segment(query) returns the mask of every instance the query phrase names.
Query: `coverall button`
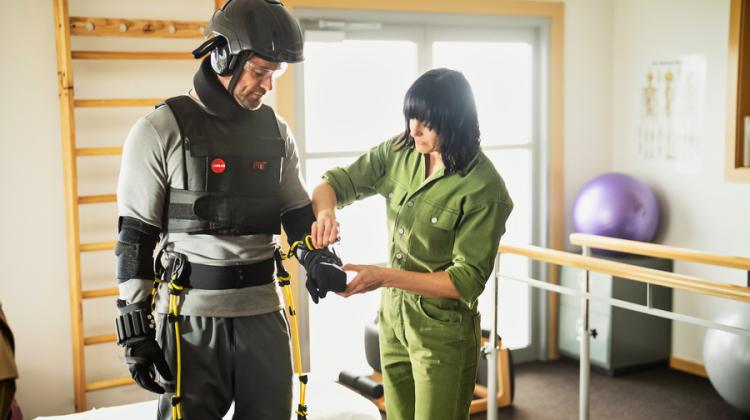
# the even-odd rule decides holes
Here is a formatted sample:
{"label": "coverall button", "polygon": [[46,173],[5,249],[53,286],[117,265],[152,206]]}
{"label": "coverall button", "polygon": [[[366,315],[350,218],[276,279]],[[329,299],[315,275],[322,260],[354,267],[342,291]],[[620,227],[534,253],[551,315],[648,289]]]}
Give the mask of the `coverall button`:
{"label": "coverall button", "polygon": [[396,254],[396,259],[400,260],[401,258],[402,260],[403,255],[399,252],[397,253]]}
{"label": "coverall button", "polygon": [[409,207],[413,207],[414,206],[414,202],[411,200],[410,199],[407,203],[408,208]]}
{"label": "coverall button", "polygon": [[434,224],[436,224],[438,220],[436,216],[435,218],[434,215],[431,219],[431,223]]}
{"label": "coverall button", "polygon": [[405,231],[403,227],[401,227],[400,229],[399,227],[398,233],[401,235],[403,235]]}

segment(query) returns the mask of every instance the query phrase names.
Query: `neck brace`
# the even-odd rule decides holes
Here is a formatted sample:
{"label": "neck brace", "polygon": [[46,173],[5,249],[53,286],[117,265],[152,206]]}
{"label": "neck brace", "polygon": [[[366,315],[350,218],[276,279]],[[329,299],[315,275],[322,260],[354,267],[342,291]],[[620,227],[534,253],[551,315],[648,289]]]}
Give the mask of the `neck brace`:
{"label": "neck brace", "polygon": [[202,62],[200,67],[193,78],[194,87],[197,94],[209,113],[219,118],[228,120],[233,119],[247,111],[238,104],[234,98],[229,92],[220,82],[211,67],[210,58],[206,57]]}

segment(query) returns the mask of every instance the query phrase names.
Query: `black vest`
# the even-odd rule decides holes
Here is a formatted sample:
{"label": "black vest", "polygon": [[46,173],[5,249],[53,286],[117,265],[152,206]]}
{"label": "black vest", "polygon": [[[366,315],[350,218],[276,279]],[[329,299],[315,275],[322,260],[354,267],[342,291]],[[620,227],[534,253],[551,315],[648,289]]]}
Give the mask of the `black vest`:
{"label": "black vest", "polygon": [[280,230],[280,213],[281,205],[280,188],[282,160],[285,155],[285,142],[281,136],[274,110],[264,105],[256,111],[247,111],[230,120],[218,118],[206,112],[190,96],[178,96],[165,101],[176,117],[180,131],[183,160],[183,189],[169,188],[166,231],[170,233],[183,233],[225,235],[278,234]]}

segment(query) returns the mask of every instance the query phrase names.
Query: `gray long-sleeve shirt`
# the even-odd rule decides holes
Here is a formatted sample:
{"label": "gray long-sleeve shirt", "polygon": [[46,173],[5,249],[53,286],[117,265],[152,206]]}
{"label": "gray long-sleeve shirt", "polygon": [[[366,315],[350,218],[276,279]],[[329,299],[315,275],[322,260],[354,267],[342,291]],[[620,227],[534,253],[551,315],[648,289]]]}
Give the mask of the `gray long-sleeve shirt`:
{"label": "gray long-sleeve shirt", "polygon": [[[136,122],[125,140],[117,190],[119,216],[132,217],[161,228],[168,188],[183,188],[183,164],[180,134],[177,122],[170,108],[163,105]],[[269,234],[234,236],[223,236],[164,232],[161,236],[161,245],[167,250],[185,254],[190,262],[218,266],[253,263],[272,258],[274,249],[277,245],[277,238]],[[281,308],[280,299],[274,282],[266,285],[239,289],[215,290],[189,290],[185,292],[180,311],[184,315],[227,317],[255,315],[275,311]],[[302,207],[311,202],[299,169],[299,159],[294,138],[286,123],[277,116],[280,133],[285,142],[286,155],[283,161],[281,181],[282,214],[290,210]],[[153,285],[153,279],[130,279],[119,284],[120,298],[130,302],[141,301],[149,298]],[[162,284],[158,291],[156,311],[166,314],[168,294],[166,285]]]}

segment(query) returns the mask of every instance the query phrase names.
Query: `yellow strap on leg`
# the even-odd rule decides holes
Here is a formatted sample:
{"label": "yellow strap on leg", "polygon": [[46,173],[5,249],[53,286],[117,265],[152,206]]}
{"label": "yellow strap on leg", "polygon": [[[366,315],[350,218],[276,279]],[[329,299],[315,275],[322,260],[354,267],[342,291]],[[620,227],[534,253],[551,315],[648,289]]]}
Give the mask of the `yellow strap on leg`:
{"label": "yellow strap on leg", "polygon": [[169,315],[174,326],[175,335],[176,357],[176,381],[175,392],[172,401],[172,414],[173,420],[183,420],[182,413],[181,368],[181,339],[179,325],[179,294],[184,288],[171,281],[169,284],[170,291],[169,302]]}
{"label": "yellow strap on leg", "polygon": [[295,412],[304,418],[307,416],[307,409],[305,405],[306,389],[307,376],[302,374],[301,355],[298,326],[294,303],[289,284],[286,284],[282,289],[287,304],[295,350],[294,355],[297,368],[297,374],[300,380],[300,398],[298,410]]}
{"label": "yellow strap on leg", "polygon": [[[293,296],[290,288],[290,284],[291,277],[283,266],[281,252],[277,249],[275,255],[277,270],[278,283],[283,293],[287,306],[292,332],[291,336],[294,341],[294,354],[296,365],[296,372],[298,376],[300,386],[299,403],[296,412],[299,420],[306,420],[308,414],[307,407],[305,403],[306,395],[307,375],[302,374],[302,365],[298,326],[296,313]],[[292,245],[292,249],[301,242],[299,240]]]}

